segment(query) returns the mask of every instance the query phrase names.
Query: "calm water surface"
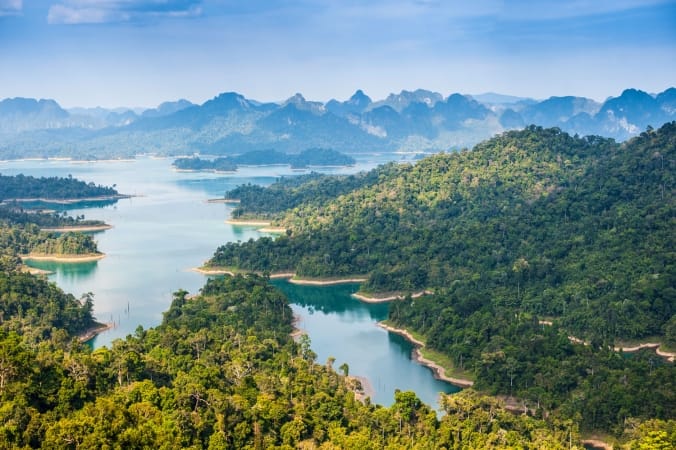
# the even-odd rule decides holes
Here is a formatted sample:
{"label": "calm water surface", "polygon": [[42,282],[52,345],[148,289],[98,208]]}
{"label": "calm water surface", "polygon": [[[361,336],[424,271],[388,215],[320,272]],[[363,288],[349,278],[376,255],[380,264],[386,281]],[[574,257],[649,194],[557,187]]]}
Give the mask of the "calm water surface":
{"label": "calm water surface", "polygon": [[[171,160],[140,158],[133,162],[72,163],[65,161],[34,161],[0,162],[0,173],[7,175],[22,173],[35,176],[72,176],[95,184],[115,185],[119,192],[137,196],[103,207],[68,207],[68,214],[103,220],[115,227],[95,235],[100,250],[108,255],[103,259],[92,263],[70,264],[47,262],[31,262],[32,266],[55,271],[48,277],[66,291],[78,296],[91,291],[94,295],[94,311],[98,321],[115,322],[115,328],[99,335],[92,343],[96,346],[109,345],[113,340],[133,333],[139,325],[147,328],[157,325],[170,304],[173,292],[181,288],[195,294],[204,283],[204,276],[189,269],[199,266],[212,255],[217,246],[230,241],[242,241],[261,236],[254,228],[227,225],[224,221],[231,215],[231,205],[206,203],[207,198],[222,197],[225,191],[245,183],[268,185],[281,175],[298,174],[287,167],[242,168],[235,174],[178,173],[170,169]],[[436,406],[438,393],[457,391],[455,387],[434,379],[430,370],[411,360],[411,345],[402,338],[376,326],[376,322],[387,318],[388,304],[364,304],[349,296],[359,288],[356,284],[325,287],[297,286],[281,281],[274,281],[290,298],[295,313],[301,317],[300,327],[307,331],[321,364],[329,357],[336,357],[335,368],[344,362],[349,365],[351,374],[368,378],[374,391],[373,401],[387,405],[392,404],[394,389],[413,390],[428,404]],[[350,173],[371,168],[388,159],[381,155],[371,155],[355,167],[325,170],[334,173]]]}

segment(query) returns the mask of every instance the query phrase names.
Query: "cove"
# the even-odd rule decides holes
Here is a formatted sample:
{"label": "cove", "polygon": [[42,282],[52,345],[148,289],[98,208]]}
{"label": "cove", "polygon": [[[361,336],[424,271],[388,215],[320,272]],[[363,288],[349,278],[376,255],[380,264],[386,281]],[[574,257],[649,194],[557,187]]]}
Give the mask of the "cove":
{"label": "cove", "polygon": [[[77,297],[88,292],[94,293],[94,314],[100,322],[114,322],[116,327],[97,336],[91,344],[95,347],[110,345],[112,341],[134,333],[138,326],[148,328],[158,325],[171,302],[173,293],[181,288],[196,294],[205,282],[204,276],[190,270],[207,260],[219,245],[234,241],[242,241],[262,236],[252,227],[235,226],[224,223],[231,216],[232,204],[207,203],[206,199],[222,197],[225,191],[246,183],[269,185],[279,176],[296,174],[287,167],[244,168],[234,174],[186,173],[171,171],[171,160],[141,158],[132,162],[108,162],[77,164],[61,161],[24,161],[0,163],[0,172],[4,174],[22,173],[35,176],[72,176],[95,184],[114,185],[122,193],[136,195],[110,205],[91,204],[60,207],[71,215],[84,215],[89,219],[101,219],[114,227],[94,235],[105,258],[94,262],[71,264],[33,260],[30,265],[55,272],[48,278]],[[387,317],[389,304],[365,304],[349,296],[358,289],[358,285],[300,286],[274,279],[275,284],[288,295],[295,313],[300,316],[299,326],[307,331],[320,365],[330,357],[336,358],[335,367],[347,362],[351,375],[366,377],[374,389],[371,401],[385,405],[393,404],[394,389],[413,390],[426,403],[436,409],[438,393],[458,391],[457,387],[434,379],[432,372],[411,359],[412,345],[403,338],[379,328],[375,323]],[[371,168],[383,161],[359,161],[358,167],[324,170],[333,173],[350,173]]]}
{"label": "cove", "polygon": [[413,347],[405,338],[378,327],[377,322],[387,319],[390,303],[364,303],[350,296],[360,288],[357,284],[346,284],[326,286],[311,286],[294,284],[281,280],[273,280],[272,283],[281,289],[291,301],[294,313],[298,318],[297,326],[310,336],[312,349],[317,353],[317,363],[325,363],[329,357],[335,358],[334,368],[347,362],[350,374],[367,378],[373,390],[371,398],[374,403],[389,405],[393,402],[395,389],[415,391],[418,397],[433,408],[438,408],[438,396],[440,392],[448,393],[457,392],[460,388],[434,378],[431,370],[412,360],[411,355]]}

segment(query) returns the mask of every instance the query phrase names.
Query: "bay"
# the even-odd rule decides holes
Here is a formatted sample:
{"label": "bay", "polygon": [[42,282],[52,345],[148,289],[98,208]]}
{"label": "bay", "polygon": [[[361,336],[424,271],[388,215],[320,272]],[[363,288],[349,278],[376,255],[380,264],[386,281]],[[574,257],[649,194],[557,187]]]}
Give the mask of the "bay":
{"label": "bay", "polygon": [[[206,202],[210,198],[222,197],[225,191],[246,183],[269,185],[278,177],[299,174],[286,166],[245,167],[232,174],[177,172],[170,169],[171,160],[142,157],[130,162],[75,163],[66,161],[26,161],[0,162],[0,173],[9,175],[21,173],[36,176],[69,176],[103,185],[115,185],[119,192],[136,196],[100,207],[91,204],[59,207],[72,215],[84,215],[90,219],[99,219],[113,225],[112,229],[95,234],[99,249],[107,255],[103,260],[86,263],[71,264],[41,261],[29,262],[32,266],[53,271],[49,279],[77,297],[88,292],[94,293],[94,314],[100,322],[114,322],[114,328],[97,336],[92,343],[95,347],[110,345],[112,341],[134,333],[138,326],[148,328],[161,323],[163,313],[170,305],[173,293],[181,288],[196,294],[205,282],[204,276],[191,270],[208,259],[219,245],[234,241],[243,241],[262,236],[253,228],[226,224],[233,207],[227,204]],[[401,337],[379,328],[375,323],[387,317],[388,304],[365,304],[349,296],[358,289],[358,285],[317,286],[300,286],[277,280],[275,284],[288,295],[295,313],[300,317],[299,326],[309,334],[319,364],[334,356],[336,368],[344,362],[350,366],[350,374],[367,378],[373,388],[372,401],[386,405],[392,404],[395,389],[414,390],[423,401],[436,408],[438,393],[458,391],[454,386],[434,379],[431,371],[411,359],[412,345]],[[363,155],[355,167],[323,169],[331,173],[352,173],[373,168],[378,164],[392,159],[393,155]]]}

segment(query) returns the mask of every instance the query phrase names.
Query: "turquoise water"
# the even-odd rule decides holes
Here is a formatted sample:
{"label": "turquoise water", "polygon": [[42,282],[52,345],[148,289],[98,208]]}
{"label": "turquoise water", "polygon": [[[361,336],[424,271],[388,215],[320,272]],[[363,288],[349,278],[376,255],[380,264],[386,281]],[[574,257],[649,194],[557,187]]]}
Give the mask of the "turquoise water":
{"label": "turquoise water", "polygon": [[[212,255],[217,246],[230,241],[242,241],[261,236],[254,228],[228,225],[224,222],[230,216],[232,205],[205,202],[209,198],[222,197],[225,191],[244,183],[268,185],[281,175],[298,174],[287,167],[242,168],[235,174],[178,173],[170,169],[171,160],[140,158],[133,162],[106,162],[77,164],[64,161],[34,161],[0,162],[0,173],[7,175],[22,173],[35,176],[69,176],[105,185],[116,185],[119,192],[137,196],[111,205],[65,208],[71,216],[84,214],[88,219],[99,219],[113,225],[112,229],[94,235],[105,258],[95,262],[72,264],[33,261],[32,266],[53,271],[49,278],[66,291],[78,296],[91,291],[94,295],[94,313],[99,321],[115,323],[114,328],[97,336],[92,344],[97,347],[110,344],[113,340],[133,333],[139,325],[148,328],[158,324],[171,301],[172,293],[181,288],[196,294],[206,279],[190,269],[199,266]],[[299,326],[309,333],[318,362],[324,363],[330,355],[337,359],[334,368],[345,362],[350,366],[350,374],[367,377],[375,392],[372,398],[376,403],[392,404],[394,389],[413,390],[427,403],[436,406],[438,391],[451,392],[457,389],[446,383],[435,380],[430,370],[411,360],[411,345],[398,335],[391,334],[376,326],[376,322],[387,317],[388,304],[364,304],[350,297],[350,293],[357,290],[356,284],[325,287],[299,286],[280,281],[274,282],[289,295],[295,313],[301,317]],[[371,168],[382,161],[383,155],[359,163],[356,168],[341,168],[324,170],[335,173],[348,173]]]}
{"label": "turquoise water", "polygon": [[438,406],[437,399],[439,392],[458,392],[458,388],[433,378],[431,370],[411,360],[412,345],[399,335],[391,333],[377,326],[376,322],[386,319],[388,314],[388,303],[368,304],[355,299],[349,295],[359,289],[357,284],[329,286],[302,286],[275,280],[274,284],[281,288],[293,302],[292,307],[299,319],[297,326],[308,333],[319,363],[325,363],[329,357],[335,358],[334,369],[345,363],[349,364],[349,374],[367,377],[373,390],[372,400],[377,403],[388,405],[392,403],[395,389],[415,391],[419,398],[434,407]]}

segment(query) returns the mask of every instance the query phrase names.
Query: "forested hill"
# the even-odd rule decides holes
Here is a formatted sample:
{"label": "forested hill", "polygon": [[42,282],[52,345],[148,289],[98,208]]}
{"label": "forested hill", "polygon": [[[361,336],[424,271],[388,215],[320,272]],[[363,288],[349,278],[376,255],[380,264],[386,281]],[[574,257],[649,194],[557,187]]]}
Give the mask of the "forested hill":
{"label": "forested hill", "polygon": [[390,176],[399,169],[395,163],[389,163],[378,167],[368,172],[363,172],[352,175],[327,175],[314,172],[305,175],[282,177],[266,188],[253,184],[242,185],[224,194],[227,199],[238,200],[239,203],[232,213],[234,218],[251,217],[273,219],[278,219],[282,217],[284,212],[301,204],[320,207],[327,202],[340,196],[358,189],[371,186],[379,181],[381,177]]}
{"label": "forested hill", "polygon": [[[220,246],[209,264],[250,270],[295,271],[302,277],[368,274],[368,280],[361,289],[372,292],[433,290],[435,294],[394,302],[390,308],[390,323],[419,333],[430,347],[445,356],[449,364],[470,373],[480,390],[523,398],[540,415],[560,415],[578,422],[584,430],[601,430],[619,435],[631,418],[673,419],[676,404],[675,367],[648,352],[626,359],[611,349],[622,340],[655,340],[676,346],[676,274],[674,264],[674,172],[676,161],[676,122],[651,130],[624,144],[597,137],[573,137],[556,129],[531,128],[507,133],[480,144],[470,151],[432,156],[412,166],[404,166],[370,186],[347,193],[321,206],[305,202],[287,213],[282,222],[291,230],[290,236]],[[573,344],[569,336],[588,341],[589,345]]]}
{"label": "forested hill", "polygon": [[[441,420],[411,392],[395,392],[395,403],[389,408],[358,402],[349,386],[354,383],[335,371],[330,360],[317,365],[307,337],[296,343],[290,337],[292,314],[285,297],[262,277],[239,276],[209,280],[198,296],[188,299],[185,291],[178,291],[160,326],[146,331],[140,326],[135,334],[96,350],[61,337],[65,332],[54,322],[53,333],[36,340],[5,326],[0,327],[0,438],[3,448],[87,449],[91,448],[246,449],[339,448],[343,449],[422,448],[483,448],[500,447],[564,449],[572,445],[581,449],[577,425],[555,419],[548,421],[509,413],[494,400],[467,391],[442,400],[447,413]],[[54,305],[59,289],[50,284],[51,293],[25,302],[26,307],[3,311],[5,318],[26,325],[25,315],[44,303],[56,316],[69,317]],[[650,443],[649,431],[672,425],[663,422],[643,425],[627,438]],[[26,289],[47,284],[28,275],[11,274],[10,282],[21,283]],[[0,298],[17,291],[4,282],[6,275],[0,272]]]}
{"label": "forested hill", "polygon": [[674,273],[673,194],[676,124],[671,123],[656,131],[649,131],[624,144],[597,137],[573,137],[556,129],[531,128],[507,133],[480,144],[471,151],[436,155],[394,172],[371,186],[356,190],[322,206],[309,202],[288,212],[283,221],[293,236],[220,246],[209,264],[252,270],[292,270],[303,276],[370,275],[364,291],[415,291],[421,289],[451,287],[481,301],[546,316],[553,316],[583,338],[599,337],[606,340],[661,335],[674,337]]}
{"label": "forested hill", "polygon": [[114,187],[107,187],[86,182],[70,177],[65,178],[57,177],[42,177],[38,178],[21,174],[14,176],[4,176],[0,174],[0,201],[15,199],[52,199],[56,200],[73,199],[83,199],[95,197],[108,197],[120,195]]}

